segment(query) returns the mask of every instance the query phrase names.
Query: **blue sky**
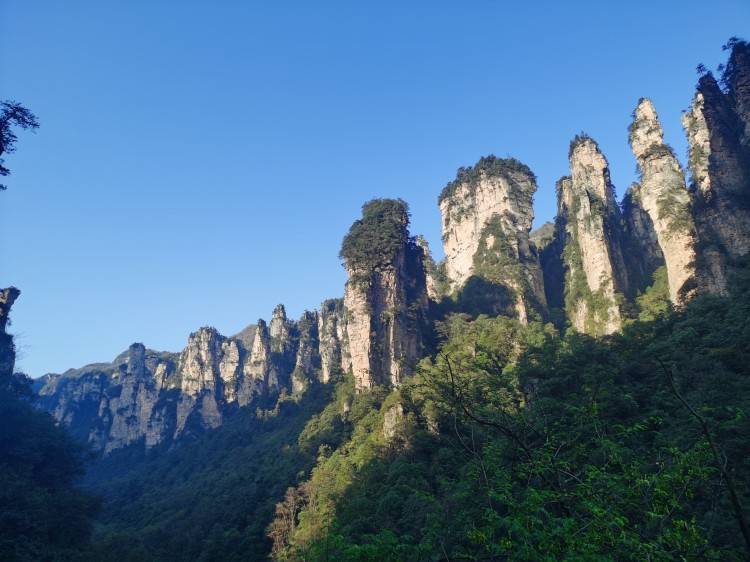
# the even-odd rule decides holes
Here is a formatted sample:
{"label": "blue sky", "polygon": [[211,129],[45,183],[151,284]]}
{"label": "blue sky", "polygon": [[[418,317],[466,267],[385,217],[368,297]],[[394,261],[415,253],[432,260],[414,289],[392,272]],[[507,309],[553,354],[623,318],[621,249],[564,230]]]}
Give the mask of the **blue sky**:
{"label": "blue sky", "polygon": [[208,2],[136,1],[132,2],[3,0],[0,4],[0,98],[20,100],[37,114],[42,126],[36,134],[21,134],[17,153],[5,159],[13,173],[0,197],[0,286],[14,284],[24,292],[14,308],[12,331],[18,336],[19,368],[34,376],[91,362],[109,360],[135,340],[155,349],[180,350],[190,332],[205,324],[231,335],[283,302],[293,317],[342,292],[345,275],[337,256],[340,242],[363,202],[375,197],[403,197],[412,207],[412,233],[423,233],[441,257],[437,195],[459,166],[472,164],[483,154],[511,155],[528,164],[538,176],[537,225],[554,216],[554,181],[567,172],[568,141],[582,129],[597,139],[610,161],[613,180],[621,195],[636,175],[625,131],[638,97],[651,96],[662,119],[668,140],[682,156],[686,148],[678,117],[692,97],[698,62],[712,69],[726,57],[720,46],[730,37],[750,30],[750,1],[515,2],[484,1],[425,2]]}

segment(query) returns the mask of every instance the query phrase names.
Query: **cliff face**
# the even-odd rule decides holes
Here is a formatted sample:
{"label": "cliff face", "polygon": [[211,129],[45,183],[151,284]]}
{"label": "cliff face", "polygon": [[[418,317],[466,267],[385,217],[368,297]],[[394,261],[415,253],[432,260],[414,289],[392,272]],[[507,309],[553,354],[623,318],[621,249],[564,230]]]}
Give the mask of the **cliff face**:
{"label": "cliff face", "polygon": [[748,147],[748,93],[750,81],[750,63],[747,44],[739,43],[734,46],[724,78],[728,88],[727,93],[722,92],[715,79],[709,73],[701,78],[690,109],[682,116],[689,143],[689,162],[695,196],[695,219],[700,247],[697,263],[698,289],[722,294],[726,289],[727,277],[736,261],[750,252],[750,151]]}
{"label": "cliff face", "polygon": [[[225,337],[213,328],[202,328],[190,335],[186,346],[180,354],[154,352],[139,344],[134,344],[111,363],[89,365],[80,369],[72,369],[60,375],[47,375],[38,393],[40,406],[48,410],[80,439],[91,443],[94,449],[106,453],[142,440],[147,448],[182,435],[219,426],[234,409],[268,399],[273,399],[282,392],[302,392],[320,376],[322,381],[321,356],[335,357],[337,371],[343,361],[346,336],[334,323],[334,339],[321,342],[318,336],[319,317],[316,312],[305,312],[298,322],[288,321],[283,305],[275,309],[270,329],[263,320],[232,337]],[[329,375],[334,366],[328,361]]]}
{"label": "cliff face", "polygon": [[644,208],[641,193],[641,184],[633,183],[628,189],[622,201],[622,212],[624,235],[623,247],[628,274],[630,289],[636,291],[643,291],[652,284],[654,272],[660,267],[664,265],[664,258],[651,217]]}
{"label": "cliff face", "polygon": [[20,291],[14,287],[11,287],[0,290],[0,378],[12,376],[15,363],[15,348],[12,337],[5,331],[9,320],[9,314],[12,306],[20,294]]}
{"label": "cliff face", "polygon": [[318,328],[318,312],[305,311],[297,325],[299,336],[294,369],[292,375],[292,389],[295,394],[303,391],[314,381],[321,367],[320,352],[320,342]]}
{"label": "cliff face", "polygon": [[610,334],[620,328],[622,322],[620,307],[622,296],[628,289],[628,281],[622,249],[620,226],[620,211],[615,200],[614,189],[610,181],[608,163],[595,142],[587,137],[577,137],[571,145],[570,156],[571,176],[558,181],[558,214],[563,218],[565,237],[563,255],[565,270],[565,309],[569,320],[577,330],[594,335]]}
{"label": "cliff face", "polygon": [[472,277],[496,286],[507,288],[512,307],[520,321],[525,322],[533,316],[541,317],[546,307],[543,280],[538,258],[530,243],[529,234],[533,220],[532,202],[536,187],[536,179],[528,167],[513,159],[500,159],[490,156],[481,159],[474,167],[460,169],[457,178],[446,186],[439,199],[442,222],[442,232],[445,255],[445,270],[451,292],[461,291]]}
{"label": "cliff face", "polygon": [[343,243],[341,252],[349,277],[345,289],[344,303],[347,315],[347,332],[352,371],[357,389],[367,389],[380,384],[397,386],[412,370],[422,351],[423,333],[428,302],[422,249],[408,236],[408,211],[405,203],[399,200],[375,200],[363,205],[363,217],[354,223]]}
{"label": "cliff face", "polygon": [[[723,292],[734,265],[750,251],[750,46],[736,41],[723,77],[724,92],[710,74],[701,78],[692,106],[683,119],[689,141],[690,191],[677,158],[664,142],[662,128],[651,101],[642,98],[635,110],[629,138],[641,179],[628,190],[620,209],[610,180],[608,163],[595,141],[584,135],[573,140],[569,152],[570,174],[557,183],[558,217],[531,235],[536,178],[528,167],[516,160],[487,156],[471,168],[462,168],[439,196],[445,261],[435,264],[425,239],[408,235],[409,211],[404,201],[384,199],[367,202],[342,243],[341,256],[348,274],[344,298],[324,301],[319,312],[305,312],[298,322],[289,319],[282,304],[276,307],[269,325],[262,321],[229,338],[208,327],[193,333],[180,354],[156,353],[137,343],[111,363],[93,365],[44,378],[39,401],[78,436],[105,452],[142,440],[148,446],[221,424],[236,407],[268,404],[283,393],[301,393],[317,382],[326,383],[351,371],[358,391],[380,385],[398,386],[422,356],[429,331],[429,315],[462,312],[512,315],[522,322],[549,318],[562,328],[567,320],[575,329],[598,337],[619,330],[627,307],[621,305],[651,284],[653,272],[665,264],[671,300],[679,305],[698,291]],[[12,372],[14,360],[13,340],[4,332],[8,312],[19,291],[7,288],[0,295],[0,375]]]}
{"label": "cliff face", "polygon": [[750,149],[750,43],[739,41],[733,45],[724,76],[727,83],[729,100],[740,123],[740,143],[745,149]]}
{"label": "cliff face", "polygon": [[318,330],[321,367],[320,374],[321,382],[326,383],[330,381],[332,377],[348,371],[351,367],[346,326],[346,316],[343,299],[332,299],[323,301],[318,319]]}
{"label": "cliff face", "polygon": [[[680,304],[690,297],[695,287],[696,231],[691,212],[691,204],[682,169],[671,148],[664,143],[662,128],[655,110],[650,100],[643,98],[634,111],[634,119],[630,127],[630,143],[638,164],[641,176],[641,184],[635,184],[633,196],[648,215],[666,265],[671,301]],[[641,229],[648,229],[642,223]]]}

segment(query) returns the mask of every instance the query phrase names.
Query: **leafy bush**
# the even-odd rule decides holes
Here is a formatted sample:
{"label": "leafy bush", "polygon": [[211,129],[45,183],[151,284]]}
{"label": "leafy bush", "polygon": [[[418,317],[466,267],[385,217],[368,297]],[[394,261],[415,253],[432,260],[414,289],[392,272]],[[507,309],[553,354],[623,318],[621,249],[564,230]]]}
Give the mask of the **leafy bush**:
{"label": "leafy bush", "polygon": [[362,208],[362,218],[354,222],[343,241],[339,257],[346,262],[347,267],[357,270],[371,270],[391,264],[398,251],[407,243],[409,218],[408,206],[402,199],[375,199],[364,204]]}
{"label": "leafy bush", "polygon": [[460,167],[457,172],[456,178],[447,184],[441,192],[438,199],[439,203],[448,198],[452,197],[460,185],[467,184],[474,189],[483,176],[487,177],[498,176],[509,178],[514,174],[519,174],[525,176],[530,179],[532,183],[536,184],[536,177],[528,166],[514,158],[498,158],[492,154],[480,158],[478,162],[473,166],[467,167]]}
{"label": "leafy bush", "polygon": [[85,451],[73,441],[63,428],[57,426],[50,415],[35,408],[29,400],[28,382],[15,375],[0,379],[0,559],[12,561],[65,560],[79,558],[87,549],[92,527],[92,519],[98,504],[95,498],[84,493],[76,486],[83,473]]}

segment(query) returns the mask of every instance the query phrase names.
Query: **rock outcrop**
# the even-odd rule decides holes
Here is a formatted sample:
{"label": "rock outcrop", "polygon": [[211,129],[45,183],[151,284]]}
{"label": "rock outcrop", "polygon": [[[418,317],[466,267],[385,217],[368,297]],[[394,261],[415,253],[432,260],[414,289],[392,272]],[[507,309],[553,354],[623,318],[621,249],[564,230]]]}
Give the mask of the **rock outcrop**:
{"label": "rock outcrop", "polygon": [[15,348],[12,336],[6,332],[11,308],[20,294],[20,291],[14,287],[11,287],[0,290],[0,378],[5,377],[10,377],[13,373],[15,362]]}
{"label": "rock outcrop", "polygon": [[297,324],[299,336],[294,369],[292,375],[292,392],[297,393],[303,392],[316,378],[321,366],[320,351],[320,344],[318,328],[318,312],[305,311]]}
{"label": "rock outcrop", "polygon": [[369,389],[376,385],[399,385],[412,370],[415,363],[421,356],[426,313],[428,302],[422,250],[408,234],[408,208],[402,200],[373,200],[363,206],[362,218],[353,224],[342,245],[341,255],[349,276],[345,289],[344,303],[347,315],[347,331],[352,370],[357,390]]}
{"label": "rock outcrop", "polygon": [[[639,100],[630,129],[630,141],[641,179],[630,187],[619,208],[606,159],[595,141],[585,135],[576,137],[569,148],[570,174],[557,183],[558,217],[530,235],[536,180],[530,169],[516,160],[487,156],[470,168],[461,168],[439,197],[445,261],[434,263],[425,238],[410,238],[408,208],[402,200],[380,199],[365,204],[342,244],[341,254],[348,276],[343,299],[325,300],[319,312],[305,312],[297,323],[289,319],[282,304],[275,308],[269,326],[263,320],[228,338],[208,327],[191,334],[182,353],[156,353],[136,343],[112,362],[49,375],[36,384],[42,405],[79,437],[105,453],[142,440],[147,447],[220,425],[238,407],[268,407],[280,396],[301,394],[312,385],[332,381],[351,371],[357,390],[400,385],[434,341],[429,320],[453,312],[511,315],[525,323],[540,318],[596,336],[614,333],[639,303],[622,306],[659,278],[658,293],[652,296],[661,300],[666,270],[670,299],[679,306],[698,291],[724,293],[731,270],[750,252],[750,45],[736,40],[722,80],[724,91],[709,73],[700,79],[693,103],[683,119],[689,142],[690,190],[677,158],[665,143],[657,115],[649,99]],[[13,288],[0,291],[0,375],[12,373],[15,355],[12,340],[5,332],[8,312],[19,292]],[[390,433],[402,411],[394,409],[388,413],[385,433]]]}
{"label": "rock outcrop", "polygon": [[[111,363],[93,364],[58,375],[45,375],[38,388],[39,404],[67,426],[76,437],[91,444],[94,449],[106,453],[134,443],[143,442],[147,448],[189,434],[220,426],[236,408],[253,404],[265,404],[283,392],[302,392],[319,379],[326,383],[334,369],[340,372],[347,356],[342,307],[331,314],[327,300],[323,308],[329,313],[305,312],[298,322],[288,320],[283,306],[276,307],[270,327],[262,320],[232,337],[222,336],[216,329],[207,327],[190,334],[186,347],[179,354],[150,351],[141,344],[134,344]],[[318,333],[321,324],[334,336],[321,342]],[[327,358],[327,375],[323,375],[322,356]]]}
{"label": "rock outcrop", "polygon": [[432,256],[428,242],[423,236],[419,235],[415,238],[416,245],[422,250],[423,254],[422,260],[424,265],[427,295],[433,301],[439,301],[446,295],[447,291],[445,275],[443,271],[443,265],[435,262]]}
{"label": "rock outcrop", "polygon": [[740,142],[743,147],[750,150],[750,43],[744,41],[730,40],[731,53],[724,72],[724,80],[727,85],[727,95],[740,123]]}
{"label": "rock outcrop", "polygon": [[[460,292],[473,280],[471,291],[475,291],[483,284],[506,289],[511,309],[522,322],[541,317],[546,309],[546,300],[538,257],[530,243],[529,235],[533,220],[532,202],[536,187],[536,178],[528,167],[514,159],[498,159],[492,155],[480,159],[474,167],[460,169],[455,180],[445,187],[439,199],[442,221],[442,233],[445,256],[445,271],[452,293]],[[502,305],[495,310],[487,310],[488,314],[506,312]]]}
{"label": "rock outcrop", "polygon": [[728,276],[737,262],[750,252],[750,150],[748,146],[748,109],[750,64],[747,43],[741,42],[734,45],[724,78],[729,91],[725,94],[710,73],[701,77],[691,107],[682,117],[689,144],[689,163],[694,193],[694,215],[701,249],[697,257],[698,290],[720,293],[726,292]]}
{"label": "rock outcrop", "polygon": [[346,316],[343,299],[329,299],[322,303],[318,319],[319,352],[321,364],[320,378],[322,383],[326,383],[339,374],[347,372],[351,367],[351,360],[349,354],[346,324]]}
{"label": "rock outcrop", "polygon": [[620,303],[629,286],[622,248],[621,218],[609,174],[608,162],[593,139],[584,135],[576,137],[571,144],[570,153],[571,176],[563,178],[558,182],[558,213],[564,225],[565,308],[569,321],[577,330],[593,335],[609,334],[620,328],[622,320]]}
{"label": "rock outcrop", "polygon": [[631,291],[642,292],[653,283],[653,276],[657,269],[664,265],[664,258],[651,217],[644,208],[641,198],[641,184],[633,183],[626,192],[622,202],[622,213],[624,233],[623,246]]}
{"label": "rock outcrop", "polygon": [[650,100],[644,98],[639,101],[633,115],[634,119],[630,127],[630,143],[638,164],[641,177],[640,184],[633,185],[631,197],[648,214],[651,224],[647,227],[640,218],[640,229],[652,227],[667,268],[670,297],[673,303],[681,304],[693,294],[695,289],[696,231],[692,216],[690,198],[685,181],[684,173],[671,148],[664,142],[663,131],[656,112]]}

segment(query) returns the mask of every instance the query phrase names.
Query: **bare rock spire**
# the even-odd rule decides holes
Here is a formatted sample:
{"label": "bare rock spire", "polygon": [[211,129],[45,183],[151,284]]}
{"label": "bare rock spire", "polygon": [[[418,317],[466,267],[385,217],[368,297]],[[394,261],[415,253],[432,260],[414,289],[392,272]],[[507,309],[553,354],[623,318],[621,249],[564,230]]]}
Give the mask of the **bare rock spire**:
{"label": "bare rock spire", "polygon": [[633,115],[634,119],[630,127],[630,144],[637,161],[641,177],[640,184],[634,184],[634,194],[650,218],[666,264],[670,295],[673,304],[681,304],[693,294],[695,289],[696,231],[692,216],[690,196],[687,190],[684,173],[672,150],[663,140],[663,131],[653,104],[649,99],[644,98],[639,101]]}

